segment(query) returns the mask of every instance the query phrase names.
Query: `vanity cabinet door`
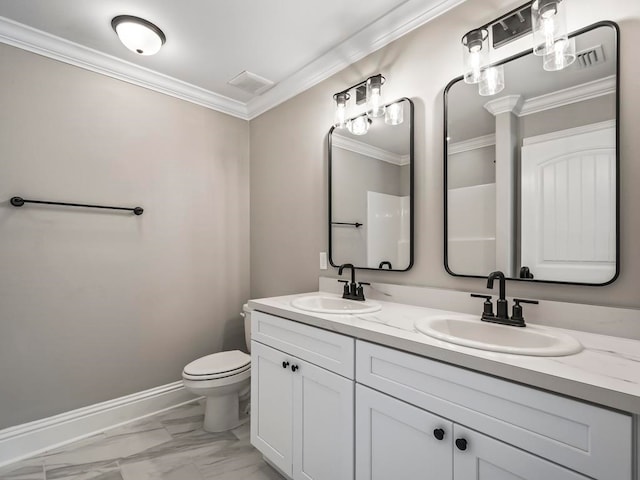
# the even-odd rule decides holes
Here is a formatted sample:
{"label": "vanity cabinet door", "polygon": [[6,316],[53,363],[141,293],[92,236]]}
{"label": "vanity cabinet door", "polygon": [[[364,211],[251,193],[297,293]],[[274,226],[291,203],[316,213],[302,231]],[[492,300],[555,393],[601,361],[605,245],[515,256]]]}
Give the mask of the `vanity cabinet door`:
{"label": "vanity cabinet door", "polygon": [[354,442],[354,382],[310,363],[300,360],[292,361],[293,391],[293,480],[353,480],[354,474],[353,446]]}
{"label": "vanity cabinet door", "polygon": [[288,475],[292,476],[292,423],[293,377],[290,367],[293,357],[252,340],[251,379],[251,443],[276,466]]}
{"label": "vanity cabinet door", "polygon": [[361,385],[356,384],[356,480],[449,480],[453,479],[452,423],[442,418]]}
{"label": "vanity cabinet door", "polygon": [[[554,480],[588,480],[588,478],[506,444],[455,424],[454,429],[454,480],[539,480],[543,479]],[[609,478],[619,478],[613,475]]]}

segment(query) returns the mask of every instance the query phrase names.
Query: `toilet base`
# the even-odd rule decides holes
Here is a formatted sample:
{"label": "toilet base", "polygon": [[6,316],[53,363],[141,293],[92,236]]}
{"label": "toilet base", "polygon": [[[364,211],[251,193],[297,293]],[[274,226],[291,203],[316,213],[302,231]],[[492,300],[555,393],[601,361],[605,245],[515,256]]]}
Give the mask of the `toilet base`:
{"label": "toilet base", "polygon": [[241,415],[238,393],[234,391],[234,394],[206,397],[203,429],[208,432],[215,433],[222,432],[236,428],[246,423],[249,419],[249,415]]}

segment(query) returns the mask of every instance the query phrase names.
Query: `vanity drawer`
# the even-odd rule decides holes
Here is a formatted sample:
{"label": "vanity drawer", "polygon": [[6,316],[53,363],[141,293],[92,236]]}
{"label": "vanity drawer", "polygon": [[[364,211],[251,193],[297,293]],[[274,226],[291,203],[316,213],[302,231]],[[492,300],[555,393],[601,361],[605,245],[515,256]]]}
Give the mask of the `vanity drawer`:
{"label": "vanity drawer", "polygon": [[632,475],[632,420],[631,416],[485,375],[415,355],[358,340],[356,347],[356,381],[460,424],[595,478],[605,480],[630,480]]}
{"label": "vanity drawer", "polygon": [[351,337],[338,334],[257,311],[252,311],[252,339],[304,360],[350,379],[354,379],[354,372],[355,340]]}

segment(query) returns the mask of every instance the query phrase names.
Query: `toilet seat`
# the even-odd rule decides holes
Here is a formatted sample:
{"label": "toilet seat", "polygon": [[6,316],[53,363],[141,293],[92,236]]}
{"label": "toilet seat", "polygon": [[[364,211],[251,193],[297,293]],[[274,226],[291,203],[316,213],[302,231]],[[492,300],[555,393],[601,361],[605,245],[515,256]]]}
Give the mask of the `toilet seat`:
{"label": "toilet seat", "polygon": [[183,371],[183,378],[190,380],[200,381],[211,380],[239,375],[250,370],[251,357],[243,352],[238,350],[215,353],[198,359],[188,364]]}

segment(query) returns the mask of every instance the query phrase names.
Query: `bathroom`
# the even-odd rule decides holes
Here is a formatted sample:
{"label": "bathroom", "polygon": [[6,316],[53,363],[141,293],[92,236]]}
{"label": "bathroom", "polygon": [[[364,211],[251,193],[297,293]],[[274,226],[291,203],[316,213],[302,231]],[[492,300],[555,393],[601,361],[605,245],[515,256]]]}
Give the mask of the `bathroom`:
{"label": "bathroom", "polygon": [[[388,301],[481,315],[483,300],[466,298],[471,293],[498,295],[498,286],[489,292],[485,279],[450,275],[445,268],[444,158],[445,88],[463,73],[461,36],[523,5],[509,0],[375,2],[376,12],[357,15],[358,22],[337,22],[332,43],[292,64],[273,87],[255,96],[225,84],[244,69],[270,79],[272,74],[242,62],[256,56],[256,46],[283,53],[296,38],[280,36],[261,19],[272,15],[304,19],[307,6],[286,11],[295,2],[259,5],[265,11],[228,10],[236,15],[223,22],[261,33],[267,41],[231,47],[223,38],[206,38],[205,59],[188,50],[189,24],[161,1],[103,2],[90,8],[56,9],[45,2],[0,1],[0,59],[3,75],[0,180],[0,381],[0,479],[86,478],[278,479],[280,474],[270,465],[251,462],[243,473],[234,466],[233,455],[241,450],[255,462],[264,461],[244,435],[226,459],[198,449],[183,465],[146,458],[134,462],[91,456],[48,463],[46,452],[67,448],[127,426],[128,422],[158,412],[167,419],[138,442],[153,449],[182,425],[171,415],[181,408],[201,424],[203,414],[181,382],[184,367],[194,360],[216,352],[246,350],[242,306],[250,300],[316,292],[321,288],[339,293],[350,273],[320,266],[320,253],[329,253],[329,131],[334,121],[334,94],[382,73],[384,99],[409,98],[413,104],[413,264],[409,270],[356,270],[357,280],[373,284],[364,288],[368,301]],[[640,102],[636,46],[640,40],[640,3],[635,0],[593,1],[564,0],[568,33],[608,19],[619,27],[619,275],[606,286],[518,281],[506,281],[507,296],[539,300],[539,305],[523,305],[527,322],[620,338],[632,350],[640,339],[640,217],[634,207],[640,203],[640,166],[635,159],[640,139],[635,133]],[[157,55],[140,58],[122,47],[109,22],[120,14],[137,15],[157,24],[166,33],[166,43]],[[50,205],[11,206],[14,195],[29,199],[144,208],[143,215]],[[205,65],[201,72],[217,69],[216,56],[226,57],[224,77],[217,91],[202,79],[187,81],[179,76],[193,65]],[[578,396],[537,379],[530,386],[619,411],[640,414],[608,400],[605,388],[598,399]],[[108,58],[39,33],[54,24],[58,38],[76,32],[89,46],[106,45]],[[531,48],[530,34],[491,51],[494,63]],[[575,305],[582,316],[544,316],[556,302]],[[335,11],[346,18],[367,5],[359,2],[348,8],[335,1]],[[570,464],[576,478],[607,478]],[[193,21],[217,11],[205,2],[195,2],[203,11]],[[626,382],[638,392],[638,367]],[[484,373],[526,384],[501,372],[484,369]],[[637,460],[633,460],[629,478],[638,479]],[[369,478],[406,478],[400,473]],[[638,457],[638,438],[630,442]],[[475,369],[468,357],[464,368]]]}

